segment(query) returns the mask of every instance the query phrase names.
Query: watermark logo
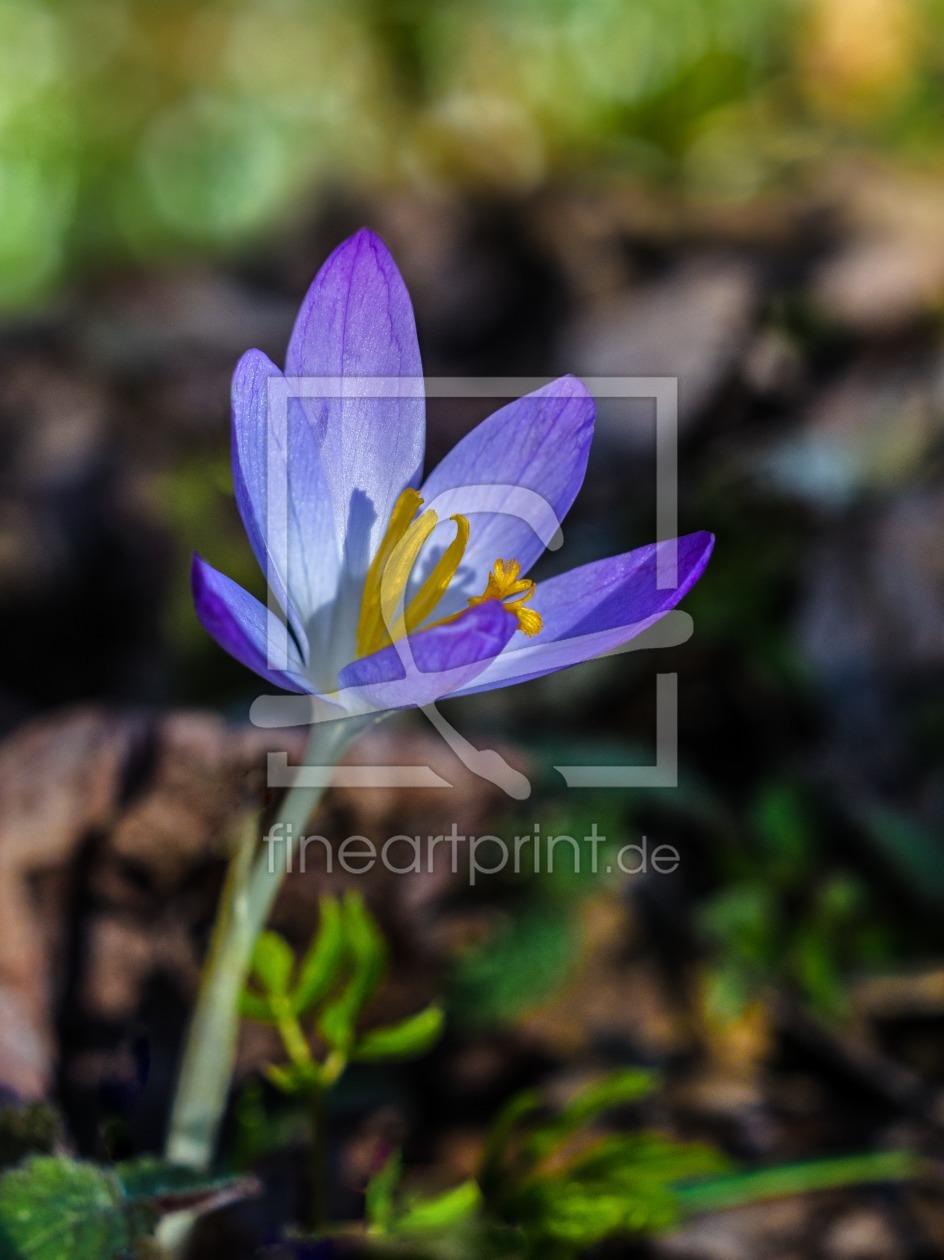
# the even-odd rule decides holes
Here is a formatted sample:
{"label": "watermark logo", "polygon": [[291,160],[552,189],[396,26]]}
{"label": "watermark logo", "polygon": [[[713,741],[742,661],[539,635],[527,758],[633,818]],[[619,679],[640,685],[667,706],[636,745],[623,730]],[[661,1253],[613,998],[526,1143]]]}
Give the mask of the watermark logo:
{"label": "watermark logo", "polygon": [[[268,538],[280,538],[291,546],[290,426],[312,422],[304,409],[334,400],[376,400],[421,397],[452,399],[522,398],[548,382],[524,378],[327,378],[275,376],[269,379],[269,404],[265,454],[267,470],[266,532]],[[601,402],[648,400],[655,404],[655,536],[664,540],[655,551],[655,590],[670,591],[678,589],[677,509],[678,389],[676,377],[588,377],[584,385]],[[675,786],[677,782],[677,674],[657,674],[655,682],[655,762],[649,765],[555,765],[569,789]],[[457,512],[473,521],[497,514],[522,522],[549,551],[561,546],[564,531],[553,507],[541,494],[516,484],[491,483],[450,488],[423,506],[444,521]],[[291,765],[286,754],[272,753],[268,762],[269,787],[342,785],[356,787],[448,788],[452,785],[429,765]],[[530,780],[495,749],[476,749],[442,713],[437,700],[460,688],[467,679],[461,667],[437,671],[433,699],[417,705],[465,768],[521,801],[531,794]],[[253,722],[268,727],[332,723],[349,716],[367,720],[381,711],[371,685],[328,690],[322,695],[259,696],[252,709]],[[689,639],[693,627],[689,614],[673,609],[651,624],[641,622],[638,634],[618,648],[596,650],[595,633],[575,635],[587,649],[586,657],[677,645]],[[286,579],[275,571],[268,573],[270,618],[267,646],[269,668],[285,670],[289,657],[289,631],[275,593]],[[397,595],[386,569],[382,574],[380,609],[386,630],[402,622],[406,592],[401,581]],[[400,663],[405,688],[420,675],[409,635],[390,635]],[[350,610],[333,608],[328,632],[350,628]],[[307,557],[288,555],[283,566],[287,574],[311,563]],[[330,636],[321,645],[331,650]],[[330,501],[319,509],[331,512]]]}
{"label": "watermark logo", "polygon": [[461,833],[454,821],[449,831],[434,835],[397,833],[379,841],[358,833],[333,841],[322,834],[295,836],[291,824],[275,823],[263,837],[268,872],[272,875],[317,871],[332,877],[338,870],[350,876],[365,876],[378,869],[394,875],[432,874],[444,862],[454,876],[464,875],[470,888],[482,879],[504,874],[552,874],[564,864],[570,874],[642,876],[674,874],[682,861],[677,847],[667,843],[653,843],[645,834],[637,841],[614,847],[592,822],[589,833],[579,837],[544,831],[538,822],[526,833],[505,837],[494,834],[473,835]]}

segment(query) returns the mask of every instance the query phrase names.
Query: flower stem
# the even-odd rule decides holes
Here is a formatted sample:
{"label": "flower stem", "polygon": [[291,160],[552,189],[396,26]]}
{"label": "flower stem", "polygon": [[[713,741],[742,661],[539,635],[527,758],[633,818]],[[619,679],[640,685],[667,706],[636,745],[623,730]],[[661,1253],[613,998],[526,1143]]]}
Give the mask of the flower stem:
{"label": "flower stem", "polygon": [[[226,1104],[236,1055],[239,1020],[239,1005],[254,945],[267,920],[298,840],[325,789],[296,782],[288,790],[270,832],[285,842],[276,855],[271,846],[258,846],[255,826],[242,840],[231,862],[221,898],[197,1002],[188,1033],[170,1124],[165,1154],[169,1162],[202,1170],[211,1164]],[[313,726],[304,762],[309,765],[335,765],[356,731],[354,723],[340,721]]]}

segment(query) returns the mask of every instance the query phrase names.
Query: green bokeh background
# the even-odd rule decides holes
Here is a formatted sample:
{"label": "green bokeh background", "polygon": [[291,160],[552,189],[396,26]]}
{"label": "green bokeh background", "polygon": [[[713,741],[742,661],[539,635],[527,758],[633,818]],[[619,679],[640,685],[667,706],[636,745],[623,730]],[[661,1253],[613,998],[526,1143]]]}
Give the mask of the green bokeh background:
{"label": "green bokeh background", "polygon": [[304,197],[324,186],[384,187],[491,186],[526,190],[556,178],[642,176],[710,197],[744,198],[786,182],[803,181],[841,148],[865,145],[934,162],[944,45],[935,37],[942,15],[938,0],[459,0],[444,5],[430,0],[195,0],[0,0],[0,304],[7,308],[35,303],[88,263],[188,248],[233,247],[290,218]]}

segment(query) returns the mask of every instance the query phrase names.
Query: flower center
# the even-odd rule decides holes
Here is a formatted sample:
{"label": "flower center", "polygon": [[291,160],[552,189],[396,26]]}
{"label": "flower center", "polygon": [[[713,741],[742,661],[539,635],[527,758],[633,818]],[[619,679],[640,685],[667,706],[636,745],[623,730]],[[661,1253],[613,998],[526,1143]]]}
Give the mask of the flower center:
{"label": "flower center", "polygon": [[[456,525],[456,535],[409,602],[403,603],[413,567],[423,546],[438,524],[438,514],[431,509],[415,516],[424,501],[416,491],[408,488],[398,498],[383,538],[366,576],[356,636],[356,649],[359,657],[370,655],[420,626],[437,607],[459,568],[469,539],[470,529],[468,519],[458,513],[450,518]],[[467,600],[470,607],[495,598],[518,618],[519,628],[529,637],[538,633],[543,626],[540,614],[522,606],[534,595],[535,582],[520,578],[520,564],[515,560],[499,560],[495,563],[483,593]]]}
{"label": "flower center", "polygon": [[533,580],[520,578],[520,563],[514,559],[507,560],[497,559],[489,576],[485,590],[481,595],[470,598],[468,602],[470,607],[495,599],[502,601],[505,608],[514,613],[524,634],[531,637],[539,633],[543,625],[542,617],[537,611],[523,607],[536,592],[536,584]]}

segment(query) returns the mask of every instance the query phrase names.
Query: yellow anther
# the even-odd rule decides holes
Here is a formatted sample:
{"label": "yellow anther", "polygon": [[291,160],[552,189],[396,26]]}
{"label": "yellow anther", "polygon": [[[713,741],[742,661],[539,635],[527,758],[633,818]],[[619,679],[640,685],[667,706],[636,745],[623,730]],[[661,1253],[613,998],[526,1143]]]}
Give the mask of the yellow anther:
{"label": "yellow anther", "polygon": [[536,585],[532,580],[520,578],[520,565],[518,561],[497,559],[483,593],[468,600],[469,607],[479,605],[489,600],[499,600],[507,610],[515,614],[518,620],[519,628],[526,636],[532,637],[540,632],[543,626],[543,621],[539,613],[523,606],[534,596]]}

